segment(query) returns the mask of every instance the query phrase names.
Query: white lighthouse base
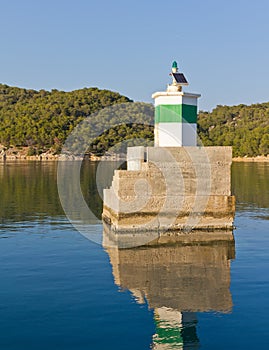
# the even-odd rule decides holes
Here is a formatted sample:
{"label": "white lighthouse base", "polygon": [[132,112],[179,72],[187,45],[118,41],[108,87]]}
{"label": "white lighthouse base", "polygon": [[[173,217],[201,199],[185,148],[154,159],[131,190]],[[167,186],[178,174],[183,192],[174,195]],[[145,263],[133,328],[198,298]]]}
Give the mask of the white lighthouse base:
{"label": "white lighthouse base", "polygon": [[192,146],[197,146],[197,123],[161,123],[155,125],[154,133],[155,147],[171,147]]}

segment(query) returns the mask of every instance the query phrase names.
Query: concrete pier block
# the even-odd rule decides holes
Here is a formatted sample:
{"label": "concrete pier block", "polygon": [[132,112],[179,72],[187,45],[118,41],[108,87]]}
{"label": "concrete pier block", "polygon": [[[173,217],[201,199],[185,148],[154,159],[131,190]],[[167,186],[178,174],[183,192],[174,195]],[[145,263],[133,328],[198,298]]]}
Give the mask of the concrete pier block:
{"label": "concrete pier block", "polygon": [[207,230],[232,228],[235,210],[235,199],[231,194],[230,169],[232,161],[232,151],[230,147],[130,147],[127,153],[127,170],[115,170],[111,188],[104,190],[104,202],[103,219],[111,225],[112,230],[118,231],[131,230],[135,231],[146,230],[164,231],[169,230],[194,230],[198,229]]}

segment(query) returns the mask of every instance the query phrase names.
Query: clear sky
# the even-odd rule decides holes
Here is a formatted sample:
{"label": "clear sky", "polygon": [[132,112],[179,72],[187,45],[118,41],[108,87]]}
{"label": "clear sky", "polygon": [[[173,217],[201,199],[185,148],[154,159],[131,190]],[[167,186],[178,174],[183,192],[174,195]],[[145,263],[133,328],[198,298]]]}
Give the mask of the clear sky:
{"label": "clear sky", "polygon": [[151,94],[156,91],[164,90],[170,79],[168,74],[173,60],[177,60],[181,69],[191,84],[184,90],[203,94],[200,100],[200,109],[209,110],[220,104],[232,105],[242,103],[269,102],[269,0],[171,0],[167,1],[153,0],[31,0],[0,0],[0,34],[1,40],[0,69],[0,82],[13,86],[37,89],[56,89],[68,91],[79,88],[96,86],[117,91],[137,101],[151,102]]}

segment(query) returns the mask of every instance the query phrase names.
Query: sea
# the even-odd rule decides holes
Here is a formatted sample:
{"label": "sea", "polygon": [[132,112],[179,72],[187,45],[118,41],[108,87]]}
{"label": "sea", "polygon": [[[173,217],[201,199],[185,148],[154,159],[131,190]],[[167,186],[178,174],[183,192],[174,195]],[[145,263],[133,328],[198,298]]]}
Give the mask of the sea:
{"label": "sea", "polygon": [[[103,245],[104,230],[100,220],[102,209],[102,192],[97,184],[98,162],[85,161],[82,165],[80,176],[83,198],[97,220],[91,227],[92,236],[84,236],[63,209],[58,191],[57,176],[57,162],[34,161],[24,162],[0,162],[0,350],[128,350],[163,349],[237,349],[269,349],[269,163],[255,162],[237,162],[232,165],[232,192],[236,197],[236,208],[234,241],[208,244],[138,247],[120,249]],[[111,171],[101,182],[101,187],[107,186],[111,180]]]}

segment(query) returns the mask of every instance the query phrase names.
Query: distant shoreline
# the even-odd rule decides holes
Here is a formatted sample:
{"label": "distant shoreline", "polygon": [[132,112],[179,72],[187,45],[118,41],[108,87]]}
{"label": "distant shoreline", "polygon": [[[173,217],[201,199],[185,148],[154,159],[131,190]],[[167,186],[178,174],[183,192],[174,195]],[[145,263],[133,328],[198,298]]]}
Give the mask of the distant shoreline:
{"label": "distant shoreline", "polygon": [[[100,159],[96,157],[97,158],[85,158],[76,156],[58,155],[45,155],[25,156],[21,156],[11,155],[13,156],[8,155],[2,156],[0,154],[0,162],[17,162],[34,161],[47,162],[47,161],[51,162],[60,161],[80,161],[84,159],[87,159],[91,161],[99,161]],[[115,159],[110,159],[113,160]]]}
{"label": "distant shoreline", "polygon": [[[29,161],[45,161],[43,162],[52,161],[68,161],[81,160],[84,158],[80,157],[68,156],[60,155],[44,154],[42,155],[29,156],[7,155],[0,155],[0,162]],[[235,157],[231,160],[234,162],[269,162],[269,156],[259,156],[255,157]],[[115,156],[111,157],[107,157],[107,159],[104,159],[104,157],[96,157],[92,156],[84,159],[87,159],[91,161],[101,161],[99,160],[115,161],[120,160],[115,158]]]}
{"label": "distant shoreline", "polygon": [[82,161],[83,159],[91,161],[98,161],[102,160],[113,161],[126,160],[126,156],[115,154],[101,156],[97,156],[92,154],[88,154],[83,156],[76,156],[69,154],[59,154],[45,153],[38,155],[31,155],[31,156],[24,154],[5,153],[4,154],[0,152],[0,163],[7,162],[11,162],[40,161],[47,162],[47,161],[51,162],[58,161]]}
{"label": "distant shoreline", "polygon": [[235,157],[232,159],[234,163],[235,162],[269,162],[269,157],[267,156],[258,156],[254,157]]}

